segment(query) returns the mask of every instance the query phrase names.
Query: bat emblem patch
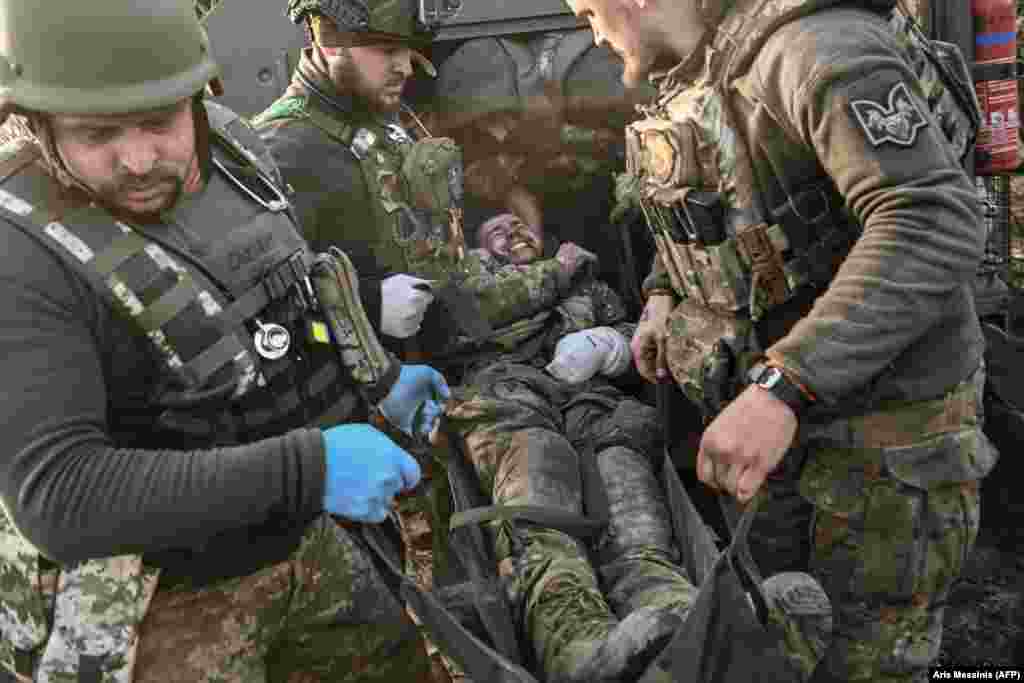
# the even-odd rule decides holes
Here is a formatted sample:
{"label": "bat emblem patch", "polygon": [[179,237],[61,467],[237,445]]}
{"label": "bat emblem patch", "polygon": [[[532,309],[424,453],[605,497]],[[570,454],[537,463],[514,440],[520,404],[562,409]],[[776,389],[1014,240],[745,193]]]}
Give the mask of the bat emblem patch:
{"label": "bat emblem patch", "polygon": [[905,83],[901,82],[891,88],[887,97],[887,103],[883,104],[870,100],[863,99],[852,101],[850,105],[860,126],[864,131],[869,141],[875,148],[889,142],[900,146],[911,147],[916,140],[918,130],[929,124],[911,96]]}

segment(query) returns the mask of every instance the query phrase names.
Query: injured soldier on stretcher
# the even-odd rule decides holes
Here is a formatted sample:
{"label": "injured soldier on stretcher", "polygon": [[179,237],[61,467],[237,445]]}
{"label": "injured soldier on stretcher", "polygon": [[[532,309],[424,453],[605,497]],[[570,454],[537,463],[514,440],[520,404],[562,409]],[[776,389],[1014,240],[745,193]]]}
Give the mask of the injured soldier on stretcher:
{"label": "injured soldier on stretcher", "polygon": [[[672,520],[654,462],[660,463],[662,429],[655,409],[627,395],[614,382],[634,370],[628,344],[634,328],[618,295],[584,268],[575,268],[575,275],[546,296],[527,297],[538,304],[520,320],[504,322],[487,343],[468,346],[447,376],[463,378],[446,410],[447,431],[459,440],[493,506],[488,517],[500,576],[510,589],[515,624],[536,668],[546,681],[584,681],[629,680],[640,675],[663,649],[690,610],[698,593],[673,535]],[[542,260],[597,260],[589,252],[570,242],[557,246],[538,222],[501,212],[482,223],[476,233],[479,247],[471,252],[498,292],[502,278],[521,274]],[[796,668],[805,680],[817,661],[806,661],[806,652],[818,657],[826,645],[829,617],[828,600],[808,575],[791,573],[772,576],[762,587],[771,600],[797,600],[813,615]],[[608,524],[588,524],[583,513],[594,514],[588,503],[595,481],[607,497]],[[482,293],[480,276],[473,288]],[[552,286],[538,279],[537,288]]]}

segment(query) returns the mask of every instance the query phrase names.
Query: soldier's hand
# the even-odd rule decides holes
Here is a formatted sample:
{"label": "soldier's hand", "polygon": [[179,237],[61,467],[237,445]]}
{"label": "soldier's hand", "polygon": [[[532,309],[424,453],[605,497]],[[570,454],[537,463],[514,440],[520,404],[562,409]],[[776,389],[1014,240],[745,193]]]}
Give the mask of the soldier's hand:
{"label": "soldier's hand", "polygon": [[765,479],[780,463],[793,442],[797,431],[798,419],[790,407],[767,391],[757,386],[749,386],[716,417],[704,432],[697,457],[697,472],[701,481],[714,489],[723,490],[745,503],[759,490]]}
{"label": "soldier's hand", "polygon": [[665,340],[667,333],[667,318],[675,306],[674,296],[663,294],[649,297],[630,345],[636,367],[643,378],[650,383],[669,381],[669,374],[665,356]]}
{"label": "soldier's hand", "polygon": [[427,309],[434,300],[434,296],[431,290],[431,281],[404,274],[396,274],[381,281],[381,332],[389,336],[405,339],[419,332]]}
{"label": "soldier's hand", "polygon": [[581,268],[590,264],[596,265],[599,262],[597,256],[593,253],[572,242],[566,242],[561,244],[555,256],[556,260],[561,264],[563,269],[568,277],[572,278]]}

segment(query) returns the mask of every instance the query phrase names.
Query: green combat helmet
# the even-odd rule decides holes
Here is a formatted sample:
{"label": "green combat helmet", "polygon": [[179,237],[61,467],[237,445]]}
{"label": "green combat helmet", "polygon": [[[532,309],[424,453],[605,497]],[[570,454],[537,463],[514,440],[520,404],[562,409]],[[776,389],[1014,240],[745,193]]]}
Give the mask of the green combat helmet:
{"label": "green combat helmet", "polygon": [[116,114],[164,107],[199,92],[216,77],[219,69],[211,57],[205,34],[197,20],[192,0],[148,0],[143,4],[135,0],[90,0],[86,2],[40,2],[36,0],[0,0],[0,34],[5,38],[0,49],[0,107],[64,114]]}
{"label": "green combat helmet", "polygon": [[429,43],[439,22],[457,12],[462,3],[442,0],[288,0],[286,15],[298,25],[310,13],[318,13],[332,20],[341,32],[346,33],[351,45],[387,42],[399,42],[417,44]]}

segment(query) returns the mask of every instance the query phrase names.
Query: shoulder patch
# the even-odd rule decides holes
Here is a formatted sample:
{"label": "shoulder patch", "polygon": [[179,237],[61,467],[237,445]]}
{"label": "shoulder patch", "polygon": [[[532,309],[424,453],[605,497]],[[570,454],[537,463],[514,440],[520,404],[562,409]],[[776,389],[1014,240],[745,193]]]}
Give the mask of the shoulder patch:
{"label": "shoulder patch", "polygon": [[884,103],[866,99],[852,100],[850,104],[857,121],[872,145],[878,147],[888,142],[905,147],[910,147],[915,143],[918,131],[929,123],[914,100],[904,82],[899,82],[890,89]]}

